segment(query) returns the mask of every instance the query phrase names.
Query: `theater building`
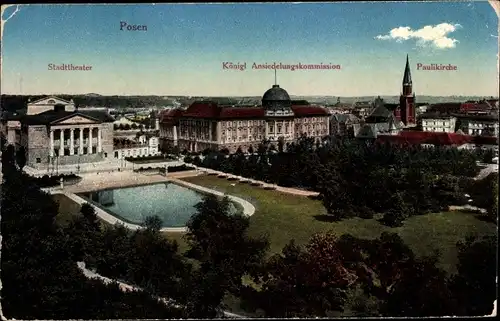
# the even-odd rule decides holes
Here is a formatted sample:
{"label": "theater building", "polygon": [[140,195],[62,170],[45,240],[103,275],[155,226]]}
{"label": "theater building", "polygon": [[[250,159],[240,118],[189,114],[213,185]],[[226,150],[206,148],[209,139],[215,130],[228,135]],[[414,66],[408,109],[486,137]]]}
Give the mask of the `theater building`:
{"label": "theater building", "polygon": [[293,142],[303,135],[320,140],[329,134],[329,125],[330,115],[325,108],[311,105],[304,101],[295,102],[291,100],[287,91],[274,84],[270,89],[265,92],[262,99],[262,105],[258,107],[244,107],[226,106],[210,101],[198,101],[191,104],[186,110],[176,109],[167,110],[160,115],[160,137],[163,145],[177,146],[182,150],[186,150],[194,152],[202,151],[208,148],[213,149],[228,149],[231,153],[240,148],[246,152],[251,145],[255,151],[262,141],[266,140],[277,147],[280,141],[286,149],[286,144]]}
{"label": "theater building", "polygon": [[105,111],[78,110],[72,101],[66,101],[57,97],[47,97],[28,104],[26,114],[19,119],[21,126],[20,145],[25,147],[27,155],[27,166],[39,169],[48,169],[62,165],[68,165],[101,162],[113,156],[113,118]]}

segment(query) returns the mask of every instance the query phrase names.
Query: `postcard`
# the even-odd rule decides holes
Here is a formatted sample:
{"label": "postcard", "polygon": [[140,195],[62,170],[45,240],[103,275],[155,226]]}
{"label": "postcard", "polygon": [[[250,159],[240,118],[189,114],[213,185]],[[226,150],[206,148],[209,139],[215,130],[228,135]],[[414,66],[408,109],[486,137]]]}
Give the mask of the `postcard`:
{"label": "postcard", "polygon": [[413,317],[496,316],[497,284],[499,105],[499,1],[379,2],[130,4],[10,4],[1,6],[1,174],[0,310],[4,319],[139,319]]}

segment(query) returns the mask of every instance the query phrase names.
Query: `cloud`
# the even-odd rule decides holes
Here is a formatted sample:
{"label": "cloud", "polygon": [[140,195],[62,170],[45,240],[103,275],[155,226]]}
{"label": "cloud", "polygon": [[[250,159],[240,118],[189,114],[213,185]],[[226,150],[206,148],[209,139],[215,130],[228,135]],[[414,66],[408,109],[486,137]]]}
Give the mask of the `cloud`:
{"label": "cloud", "polygon": [[438,49],[443,49],[454,48],[459,41],[455,39],[448,37],[448,34],[457,30],[462,25],[456,24],[443,23],[433,26],[429,25],[414,31],[409,27],[398,27],[393,29],[386,35],[379,35],[375,37],[375,39],[382,40],[394,40],[398,42],[401,42],[413,39],[417,40],[417,44],[421,46],[432,46]]}

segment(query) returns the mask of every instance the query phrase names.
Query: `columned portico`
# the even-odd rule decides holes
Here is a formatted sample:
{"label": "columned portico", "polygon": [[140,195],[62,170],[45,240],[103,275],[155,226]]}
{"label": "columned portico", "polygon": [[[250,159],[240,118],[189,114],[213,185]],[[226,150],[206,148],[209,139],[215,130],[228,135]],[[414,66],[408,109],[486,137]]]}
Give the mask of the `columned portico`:
{"label": "columned portico", "polygon": [[[89,155],[96,154],[93,150],[93,139],[96,134],[97,136],[97,144],[96,149],[97,153],[102,153],[103,149],[102,143],[103,133],[102,129],[98,127],[78,127],[74,128],[70,128],[66,129],[62,128],[50,128],[49,152],[49,156],[52,157],[56,156],[55,148],[59,148],[57,155],[60,156],[71,155]],[[65,136],[65,131],[69,131],[69,154],[65,152],[65,138],[67,138],[67,133]],[[54,137],[57,133],[57,130],[59,133],[59,144],[57,145]],[[78,140],[75,136],[75,129],[79,132],[77,134]],[[83,139],[87,136],[87,142]],[[83,147],[87,147],[86,153]],[[85,130],[88,134],[84,135]]]}

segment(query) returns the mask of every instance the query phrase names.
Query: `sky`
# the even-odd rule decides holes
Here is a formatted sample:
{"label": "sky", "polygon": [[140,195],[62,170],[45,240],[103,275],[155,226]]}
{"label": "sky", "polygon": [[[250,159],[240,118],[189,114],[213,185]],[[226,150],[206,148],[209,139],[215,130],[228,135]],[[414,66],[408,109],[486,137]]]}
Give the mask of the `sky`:
{"label": "sky", "polygon": [[[109,5],[20,5],[7,8],[3,13],[1,94],[74,94],[97,93],[103,95],[260,96],[274,84],[275,77],[273,69],[253,69],[253,64],[337,64],[341,69],[303,70],[276,70],[277,83],[292,95],[364,96],[385,95],[399,95],[407,56],[409,56],[415,94],[441,96],[459,95],[498,96],[498,16],[487,1],[451,2],[297,3]],[[49,70],[48,64],[68,64],[92,66],[89,71],[71,71]],[[417,65],[442,64],[456,66],[458,70],[444,71],[417,70]],[[223,69],[226,62],[246,64],[246,70]],[[146,26],[147,30],[120,30],[122,24]]]}

